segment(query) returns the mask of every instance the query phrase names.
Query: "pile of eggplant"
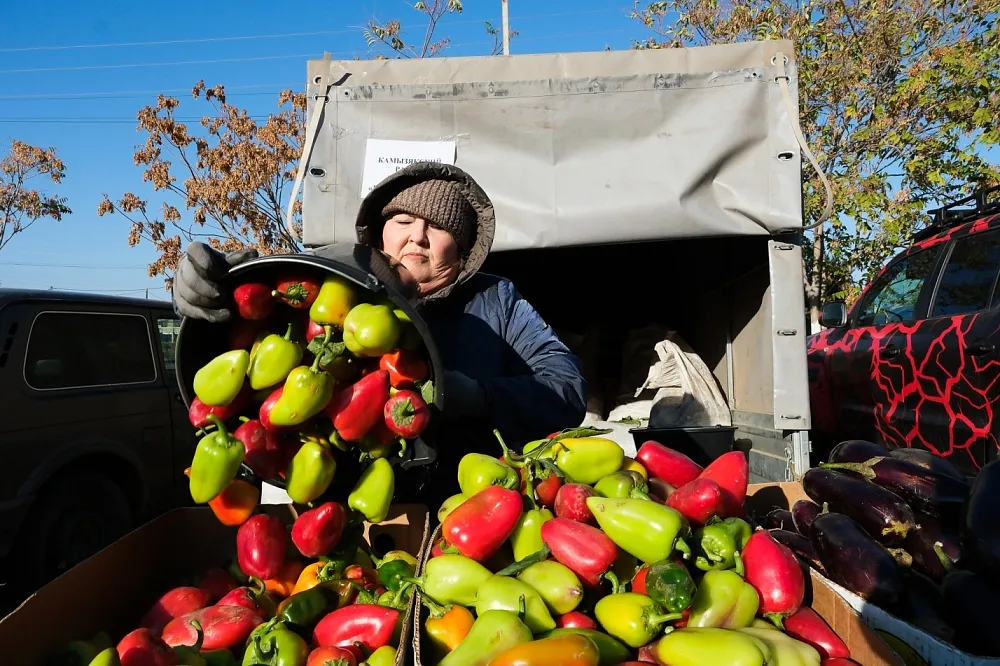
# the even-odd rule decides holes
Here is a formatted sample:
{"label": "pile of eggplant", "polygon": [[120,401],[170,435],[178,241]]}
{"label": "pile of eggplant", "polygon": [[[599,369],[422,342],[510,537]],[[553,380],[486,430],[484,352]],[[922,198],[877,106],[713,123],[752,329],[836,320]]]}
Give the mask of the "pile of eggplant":
{"label": "pile of eggplant", "polygon": [[828,462],[809,470],[800,480],[808,500],[799,500],[789,509],[775,509],[758,520],[772,535],[827,578],[902,619],[970,654],[1000,658],[1000,633],[994,629],[993,615],[1000,602],[1000,460],[987,464],[971,482],[948,461],[924,450],[906,449],[889,450],[866,440],[843,441],[831,451]]}

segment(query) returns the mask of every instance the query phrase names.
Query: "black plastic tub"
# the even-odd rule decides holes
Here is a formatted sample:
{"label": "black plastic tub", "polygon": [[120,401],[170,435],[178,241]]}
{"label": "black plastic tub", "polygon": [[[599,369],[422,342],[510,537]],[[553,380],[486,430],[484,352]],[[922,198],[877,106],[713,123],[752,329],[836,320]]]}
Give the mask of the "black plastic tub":
{"label": "black plastic tub", "polygon": [[[409,317],[423,341],[430,367],[430,378],[434,385],[433,415],[431,426],[425,435],[410,442],[404,456],[393,456],[389,462],[404,469],[428,465],[437,458],[432,444],[434,423],[440,420],[437,414],[446,407],[442,383],[436,379],[444,375],[439,352],[424,321],[415,308],[412,290],[408,288],[383,254],[361,245],[338,245],[320,249],[312,253],[266,256],[248,261],[233,268],[221,284],[221,290],[225,293],[246,282],[262,282],[273,285],[281,276],[304,271],[332,273],[347,279],[378,298],[387,297]],[[184,317],[180,326],[175,351],[176,373],[181,394],[186,406],[190,407],[194,397],[193,378],[198,369],[219,354],[229,350],[227,338],[229,324],[214,324],[201,320]],[[358,477],[348,469],[357,465],[357,460],[338,457],[338,470],[331,490]],[[263,479],[273,485],[284,488],[283,479]],[[249,468],[244,465],[242,477],[254,476]]]}
{"label": "black plastic tub", "polygon": [[637,448],[647,441],[654,441],[684,454],[700,465],[705,466],[724,454],[734,450],[736,427],[718,426],[706,426],[702,427],[652,428],[638,428],[630,430]]}

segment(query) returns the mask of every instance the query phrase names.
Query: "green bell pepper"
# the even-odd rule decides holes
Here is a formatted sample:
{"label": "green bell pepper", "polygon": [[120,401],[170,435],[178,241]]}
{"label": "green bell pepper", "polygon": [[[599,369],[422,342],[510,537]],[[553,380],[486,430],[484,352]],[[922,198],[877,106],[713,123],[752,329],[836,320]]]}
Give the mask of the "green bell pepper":
{"label": "green bell pepper", "polygon": [[96,654],[85,666],[121,666],[120,658],[116,648],[114,647],[109,647]]}
{"label": "green bell pepper", "polygon": [[619,470],[624,460],[624,451],[615,441],[600,437],[585,437],[583,438],[566,438],[555,443],[552,448],[555,454],[555,463],[557,468],[577,483],[592,485],[602,478]]}
{"label": "green bell pepper", "polygon": [[576,574],[566,566],[554,560],[544,560],[530,565],[517,575],[517,579],[533,588],[541,597],[543,601],[551,612],[556,615],[563,615],[576,609],[583,599],[584,591],[582,584]]}
{"label": "green bell pepper", "polygon": [[520,619],[518,613],[505,610],[487,610],[478,616],[465,639],[439,662],[438,666],[487,666],[494,657],[515,646],[532,640],[532,633]]}
{"label": "green bell pepper", "polygon": [[205,660],[206,666],[239,666],[239,665],[232,651],[228,649],[220,649],[208,652],[204,652],[203,656]]}
{"label": "green bell pepper", "polygon": [[406,580],[413,577],[414,573],[414,569],[408,562],[401,560],[392,560],[387,562],[384,561],[376,570],[379,582],[390,592],[398,592],[404,584]]}
{"label": "green bell pepper", "polygon": [[603,597],[597,603],[594,610],[595,617],[603,628],[612,636],[633,648],[638,648],[648,644],[663,633],[664,624],[683,618],[683,613],[663,613],[662,608],[647,596],[634,593],[618,593]]}
{"label": "green bell pepper", "polygon": [[672,666],[704,666],[708,664],[731,666],[773,666],[770,650],[766,643],[752,636],[740,632],[717,628],[685,628],[671,632],[656,643],[653,649],[657,661]]}
{"label": "green bell pepper", "polygon": [[467,497],[471,497],[488,486],[496,485],[510,489],[517,489],[520,481],[517,471],[499,460],[488,455],[476,453],[469,453],[462,457],[458,466],[458,480],[461,493]]}
{"label": "green bell pepper", "polygon": [[304,442],[300,449],[296,452],[286,470],[286,492],[293,501],[299,504],[309,504],[324,494],[332,482],[337,468],[336,461],[329,446],[322,442],[312,440]]}
{"label": "green bell pepper", "polygon": [[274,404],[270,412],[270,420],[272,424],[283,427],[300,425],[320,413],[331,402],[335,383],[331,376],[319,369],[320,357],[316,357],[312,365],[307,367],[303,365],[295,368],[288,374],[280,396]]}
{"label": "green bell pepper", "polygon": [[697,568],[703,571],[730,569],[741,566],[738,556],[752,533],[750,526],[744,521],[738,518],[730,518],[725,520],[712,520],[705,526],[696,530],[694,535],[695,543],[695,554],[694,563]]}
{"label": "green bell pepper", "polygon": [[750,626],[756,616],[759,606],[759,596],[757,590],[732,570],[706,571],[692,602],[688,626],[692,628],[709,628],[740,629]]}
{"label": "green bell pepper", "polygon": [[544,545],[541,536],[541,529],[543,524],[554,517],[553,513],[547,509],[532,509],[522,513],[510,537],[511,544],[515,561],[519,561],[540,551]]}
{"label": "green bell pepper", "polygon": [[481,584],[494,575],[481,564],[465,556],[454,554],[444,554],[429,559],[424,566],[423,576],[411,580],[427,595],[440,604],[445,605],[458,605],[468,607],[475,605],[477,597],[477,592]]}
{"label": "green bell pepper", "polygon": [[344,319],[343,326],[343,340],[348,350],[358,357],[378,357],[391,351],[395,348],[402,332],[402,327],[392,308],[381,304],[360,303],[352,308]]}
{"label": "green bell pepper", "polygon": [[649,499],[648,488],[645,478],[638,472],[630,470],[620,470],[601,479],[595,484],[594,489],[598,494],[604,497],[622,499],[630,498],[639,499]]}
{"label": "green bell pepper", "polygon": [[306,666],[309,649],[305,640],[286,626],[283,622],[274,619],[257,627],[249,636],[242,664],[244,666]]}
{"label": "green bell pepper", "polygon": [[349,580],[334,580],[319,583],[313,587],[293,595],[281,601],[276,610],[275,618],[307,638],[317,622],[327,613],[350,604],[357,595],[357,587]]}
{"label": "green bell pepper", "polygon": [[739,633],[756,638],[767,645],[771,652],[771,661],[768,662],[769,666],[821,666],[821,656],[815,648],[784,633],[772,627],[751,626],[739,630]]}
{"label": "green bell pepper", "polygon": [[382,646],[374,651],[364,663],[368,666],[392,666],[396,663],[397,649],[391,646]]}
{"label": "green bell pepper", "polygon": [[293,325],[289,324],[285,335],[271,334],[265,337],[260,343],[250,362],[247,372],[252,390],[256,391],[274,386],[284,381],[288,375],[302,360],[303,352],[302,346],[291,340]]}
{"label": "green bell pepper", "polygon": [[437,513],[438,522],[442,524],[449,514],[468,499],[466,495],[459,493],[447,498],[441,505]]}
{"label": "green bell pepper", "polygon": [[385,520],[389,511],[395,488],[394,472],[390,463],[385,459],[380,458],[373,461],[371,465],[363,472],[354,488],[348,496],[348,507],[362,514],[368,522],[376,524]]}
{"label": "green bell pepper", "polygon": [[682,612],[690,607],[696,592],[696,586],[686,566],[682,563],[672,560],[663,560],[650,565],[646,575],[645,582],[646,594],[655,602],[671,613]]}
{"label": "green bell pepper", "polygon": [[639,499],[615,499],[593,496],[585,500],[601,529],[618,547],[644,562],[649,563],[667,559],[676,549],[687,556],[690,551],[683,539],[689,531],[688,524],[682,515],[674,509],[652,501]]}
{"label": "green bell pepper", "polygon": [[529,585],[516,579],[505,576],[493,575],[478,587],[475,610],[478,617],[491,610],[502,610],[518,612],[520,600],[523,598],[525,606],[524,622],[534,635],[556,628],[556,624],[540,594]]}
{"label": "green bell pepper", "polygon": [[216,357],[197,371],[193,379],[193,388],[196,396],[204,403],[209,406],[227,406],[236,398],[243,386],[250,363],[250,355],[248,351],[240,349],[226,352]]}
{"label": "green bell pepper", "polygon": [[199,439],[191,465],[189,483],[190,494],[194,502],[198,504],[207,503],[222,493],[234,479],[246,455],[244,443],[230,435],[223,422],[215,414],[206,417],[216,426],[216,430]]}

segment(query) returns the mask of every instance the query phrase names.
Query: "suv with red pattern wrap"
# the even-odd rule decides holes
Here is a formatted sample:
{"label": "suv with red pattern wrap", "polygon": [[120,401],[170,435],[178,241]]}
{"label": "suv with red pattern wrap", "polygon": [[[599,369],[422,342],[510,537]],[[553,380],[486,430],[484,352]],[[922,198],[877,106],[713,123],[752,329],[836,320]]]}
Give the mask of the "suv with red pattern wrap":
{"label": "suv with red pattern wrap", "polygon": [[1000,291],[996,288],[1000,262],[1000,188],[991,188],[932,212],[933,222],[915,236],[913,245],[891,260],[849,311],[843,303],[828,303],[823,308],[819,323],[827,329],[807,339],[814,456],[823,460],[831,445],[846,439],[865,439],[896,447],[922,448],[947,458],[971,476],[1000,453]]}

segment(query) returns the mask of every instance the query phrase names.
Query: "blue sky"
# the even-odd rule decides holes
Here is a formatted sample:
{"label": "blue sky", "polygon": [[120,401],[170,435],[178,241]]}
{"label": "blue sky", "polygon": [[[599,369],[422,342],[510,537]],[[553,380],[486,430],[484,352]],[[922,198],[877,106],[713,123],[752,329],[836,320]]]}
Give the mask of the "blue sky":
{"label": "blue sky", "polygon": [[[43,220],[11,241],[0,254],[0,287],[71,288],[129,295],[169,298],[161,277],[149,278],[145,268],[156,256],[149,245],[127,246],[128,222],[117,216],[96,217],[96,209],[104,191],[114,198],[126,191],[147,192],[131,155],[146,136],[135,131],[135,113],[162,92],[180,98],[183,110],[192,85],[202,78],[208,85],[225,84],[230,102],[246,107],[252,115],[264,115],[276,109],[276,92],[285,88],[302,89],[307,61],[329,51],[334,58],[365,57],[368,52],[361,28],[368,18],[399,19],[413,38],[423,35],[422,16],[403,0],[333,0],[306,5],[245,0],[238,5],[180,0],[164,5],[114,0],[87,3],[58,0],[51,2],[7,2],[0,23],[0,145],[4,154],[11,138],[57,149],[68,171],[59,191],[74,212],[60,223]],[[511,43],[511,53],[527,53],[621,49],[646,34],[641,26],[628,18],[630,0],[510,0],[510,26],[520,33]],[[489,52],[493,42],[483,29],[484,20],[500,26],[500,0],[465,0],[465,13],[446,16],[436,34],[452,38],[451,55],[481,55]],[[158,208],[161,198],[153,198],[150,206]]]}

